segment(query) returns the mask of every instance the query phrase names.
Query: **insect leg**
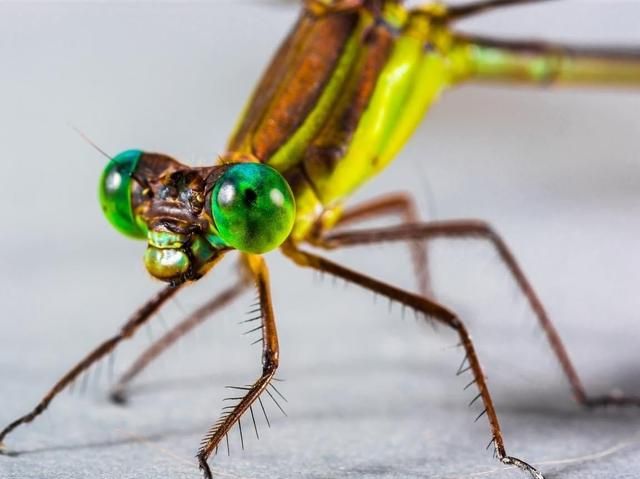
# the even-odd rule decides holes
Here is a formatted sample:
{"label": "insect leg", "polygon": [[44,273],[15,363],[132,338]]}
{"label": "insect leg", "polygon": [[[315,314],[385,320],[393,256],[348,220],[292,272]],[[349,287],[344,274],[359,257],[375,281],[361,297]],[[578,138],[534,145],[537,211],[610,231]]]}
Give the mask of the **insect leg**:
{"label": "insect leg", "polygon": [[520,459],[507,455],[497,414],[489,391],[487,382],[469,334],[464,324],[452,311],[433,301],[415,294],[403,290],[373,278],[349,269],[321,257],[298,249],[294,246],[287,244],[282,249],[285,254],[300,266],[314,269],[328,273],[399,302],[404,305],[455,330],[460,338],[461,345],[465,350],[467,361],[485,408],[482,415],[486,414],[497,456],[503,464],[516,466],[536,479],[543,479],[542,475],[533,467]]}
{"label": "insect leg", "polygon": [[127,387],[134,378],[152,362],[179,339],[210,318],[213,313],[229,304],[241,294],[247,288],[247,281],[239,280],[234,284],[227,288],[189,315],[147,348],[132,364],[120,378],[110,392],[110,397],[113,402],[121,404],[125,403],[127,399]]}
{"label": "insect leg", "polygon": [[[335,226],[339,227],[370,219],[378,218],[384,215],[399,215],[405,224],[414,224],[419,222],[418,211],[414,199],[406,193],[399,192],[382,196],[347,209],[343,212]],[[413,262],[414,271],[417,279],[419,292],[423,295],[433,297],[430,281],[428,265],[428,249],[425,241],[411,241],[409,245]]]}
{"label": "insect leg", "polygon": [[206,479],[212,479],[212,474],[207,462],[208,458],[226,436],[232,427],[239,422],[241,417],[270,385],[279,363],[279,346],[270,290],[269,274],[266,264],[261,256],[251,255],[244,255],[252,276],[255,280],[259,295],[262,319],[262,341],[263,345],[262,360],[262,374],[252,385],[241,389],[246,390],[246,394],[238,399],[237,403],[231,408],[225,410],[220,418],[210,429],[203,439],[197,455],[200,467]]}
{"label": "insect leg", "polygon": [[428,240],[438,238],[447,238],[466,239],[475,238],[489,241],[494,247],[520,289],[527,299],[531,308],[545,333],[552,349],[560,364],[570,384],[575,400],[583,406],[592,407],[613,405],[620,406],[640,406],[640,398],[609,395],[593,397],[588,396],[576,370],[556,329],[531,284],[511,251],[499,234],[487,223],[477,220],[450,220],[385,228],[338,233],[329,233],[321,239],[314,242],[314,245],[330,249],[383,242],[418,240]]}
{"label": "insect leg", "polygon": [[55,397],[93,364],[113,351],[120,342],[133,336],[140,326],[146,323],[165,302],[179,291],[182,285],[166,287],[134,313],[127,323],[122,327],[119,333],[104,342],[90,353],[60,379],[40,401],[32,411],[7,425],[0,433],[0,444],[12,430],[20,425],[31,422],[44,411]]}

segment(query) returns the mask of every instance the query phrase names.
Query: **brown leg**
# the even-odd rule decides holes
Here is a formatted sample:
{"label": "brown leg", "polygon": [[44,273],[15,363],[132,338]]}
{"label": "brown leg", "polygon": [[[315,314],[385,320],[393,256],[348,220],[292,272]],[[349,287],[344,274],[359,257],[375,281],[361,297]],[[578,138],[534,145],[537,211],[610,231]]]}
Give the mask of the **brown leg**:
{"label": "brown leg", "polygon": [[110,397],[113,402],[120,404],[126,403],[127,397],[127,386],[138,374],[179,339],[211,317],[213,313],[229,304],[241,294],[247,288],[247,282],[241,279],[234,284],[224,290],[212,299],[193,312],[145,350],[119,379],[115,386],[111,389]]}
{"label": "brown leg", "polygon": [[[344,211],[336,225],[337,228],[386,215],[399,215],[405,224],[414,224],[419,222],[418,210],[412,197],[405,193],[392,193],[355,206]],[[409,244],[419,292],[426,296],[433,297],[428,266],[428,249],[425,241],[411,241]]]}
{"label": "brown leg", "polygon": [[120,342],[133,336],[140,326],[147,322],[164,303],[178,292],[181,286],[167,286],[138,310],[121,329],[119,333],[102,343],[59,380],[53,387],[41,400],[31,412],[17,419],[4,428],[0,433],[0,444],[9,433],[20,425],[31,422],[46,409],[51,401],[64,389],[93,364],[113,351]]}
{"label": "brown leg", "polygon": [[489,424],[496,453],[502,463],[515,466],[528,473],[535,479],[543,479],[542,475],[534,468],[520,459],[507,455],[498,419],[488,386],[473,344],[466,328],[459,318],[451,311],[439,304],[428,299],[397,288],[388,284],[346,268],[319,256],[300,250],[293,246],[287,245],[282,248],[284,253],[300,266],[307,267],[331,274],[387,297],[415,310],[453,329],[457,332],[466,354],[465,360],[468,364],[468,369],[473,373],[473,380],[471,384],[475,383],[478,388],[478,398],[482,399],[485,408],[478,418],[486,414]]}
{"label": "brown leg", "polygon": [[245,255],[245,259],[256,284],[259,293],[263,350],[262,357],[262,374],[251,386],[234,388],[246,392],[244,396],[230,399],[239,401],[235,404],[224,408],[222,415],[204,437],[197,455],[200,467],[206,479],[212,479],[212,473],[206,461],[236,423],[240,426],[241,438],[243,433],[240,424],[241,416],[249,410],[253,418],[252,404],[259,399],[261,394],[266,391],[270,395],[269,387],[279,364],[279,349],[277,333],[271,298],[269,276],[267,267],[261,256]]}
{"label": "brown leg", "polygon": [[382,242],[416,240],[424,241],[439,238],[457,238],[461,239],[476,238],[487,240],[495,247],[500,257],[525,296],[545,333],[553,351],[561,365],[564,372],[567,377],[576,401],[582,405],[592,407],[612,405],[621,406],[640,406],[640,398],[611,395],[592,397],[588,396],[576,370],[573,365],[558,333],[537,295],[512,253],[500,236],[487,223],[477,220],[452,220],[368,230],[328,234],[313,244],[329,249]]}

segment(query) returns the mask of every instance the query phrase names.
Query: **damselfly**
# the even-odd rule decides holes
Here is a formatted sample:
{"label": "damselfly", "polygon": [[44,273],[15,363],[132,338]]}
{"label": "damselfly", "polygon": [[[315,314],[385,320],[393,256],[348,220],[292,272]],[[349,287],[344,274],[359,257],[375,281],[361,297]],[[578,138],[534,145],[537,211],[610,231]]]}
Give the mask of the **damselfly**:
{"label": "damselfly", "polygon": [[[245,413],[251,415],[262,394],[279,395],[273,380],[279,361],[275,321],[270,298],[268,273],[261,254],[278,247],[297,264],[335,275],[394,300],[456,330],[466,356],[460,372],[469,372],[489,423],[496,454],[503,463],[517,466],[536,477],[542,477],[533,467],[507,453],[487,383],[462,318],[431,299],[424,246],[415,242],[440,237],[482,237],[493,244],[527,297],[569,379],[577,400],[584,404],[638,404],[636,399],[615,397],[592,398],[587,395],[539,300],[503,240],[482,221],[445,221],[420,224],[410,198],[402,195],[387,196],[356,207],[343,207],[352,193],[392,161],[427,109],[442,91],[458,83],[482,81],[547,85],[598,84],[606,86],[637,86],[640,82],[640,55],[635,51],[579,49],[553,44],[505,41],[452,33],[456,21],[499,7],[524,2],[515,0],[492,1],[448,8],[435,3],[408,10],[396,1],[345,0],[332,2],[309,1],[295,27],[273,60],[236,128],[226,151],[215,166],[189,168],[166,156],[131,149],[110,159],[101,181],[101,202],[108,219],[121,233],[148,241],[144,264],[152,275],[170,284],[138,311],[119,333],[98,347],[57,383],[33,411],[11,423],[0,434],[1,440],[18,425],[34,420],[60,391],[144,324],[165,301],[210,270],[220,258],[234,250],[241,252],[242,266],[233,287],[215,299],[145,353],[120,382],[114,396],[121,397],[128,381],[172,342],[201,321],[212,308],[231,299],[255,282],[260,300],[254,321],[263,343],[263,374],[250,386],[240,386],[236,401],[206,435],[197,457],[206,477],[212,477],[206,461]],[[327,249],[386,241],[410,241],[422,295],[409,293],[307,251],[304,244]],[[405,223],[399,227],[351,232],[348,223],[388,213],[400,213]]]}

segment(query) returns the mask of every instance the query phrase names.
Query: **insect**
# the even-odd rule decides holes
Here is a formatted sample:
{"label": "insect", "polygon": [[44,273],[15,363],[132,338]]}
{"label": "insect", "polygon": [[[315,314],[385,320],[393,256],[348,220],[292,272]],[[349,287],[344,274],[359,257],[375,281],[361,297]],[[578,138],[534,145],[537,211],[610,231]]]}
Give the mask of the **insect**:
{"label": "insect", "polygon": [[[144,262],[150,274],[170,284],[133,316],[120,333],[99,346],[58,382],[33,411],[10,424],[0,434],[2,440],[18,425],[32,421],[72,380],[130,336],[184,286],[206,274],[225,255],[239,250],[244,261],[236,283],[201,310],[203,314],[256,282],[260,300],[254,325],[263,342],[263,373],[250,387],[240,386],[237,403],[228,408],[206,436],[197,458],[206,478],[211,476],[207,460],[242,415],[251,413],[263,394],[278,394],[273,381],[279,363],[277,335],[266,266],[260,254],[278,247],[299,266],[321,270],[389,297],[456,330],[466,354],[460,372],[468,372],[483,404],[498,458],[539,478],[541,474],[525,461],[508,455],[489,389],[462,318],[430,298],[423,246],[412,245],[423,295],[412,294],[306,251],[305,244],[327,249],[387,241],[412,241],[443,237],[483,237],[493,243],[532,305],[571,383],[577,400],[585,404],[638,404],[634,398],[588,397],[534,291],[501,238],[483,222],[420,223],[413,214],[410,200],[402,196],[385,197],[354,209],[345,206],[346,200],[364,182],[378,173],[394,158],[438,93],[459,82],[482,80],[539,84],[586,83],[637,85],[640,81],[640,59],[634,52],[573,50],[557,45],[521,43],[456,35],[451,29],[456,20],[519,1],[492,1],[451,8],[429,3],[420,8],[406,9],[396,1],[340,1],[330,2],[308,1],[302,16],[263,77],[218,165],[190,169],[168,156],[131,150],[110,159],[100,183],[102,208],[114,227],[128,236],[148,241]],[[354,232],[349,230],[349,223],[389,211],[399,212],[408,221],[400,227]],[[128,380],[180,335],[203,318],[197,314],[140,359],[121,381],[116,396],[124,392]]]}

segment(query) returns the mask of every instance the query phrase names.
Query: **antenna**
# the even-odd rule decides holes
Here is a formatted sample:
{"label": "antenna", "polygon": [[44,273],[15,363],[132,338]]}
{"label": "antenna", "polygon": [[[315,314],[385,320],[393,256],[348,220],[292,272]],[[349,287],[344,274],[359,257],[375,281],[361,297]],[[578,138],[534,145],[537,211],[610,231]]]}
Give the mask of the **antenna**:
{"label": "antenna", "polygon": [[103,150],[94,143],[87,135],[74,125],[70,123],[69,122],[69,126],[84,140],[97,151],[111,161],[113,158]]}

